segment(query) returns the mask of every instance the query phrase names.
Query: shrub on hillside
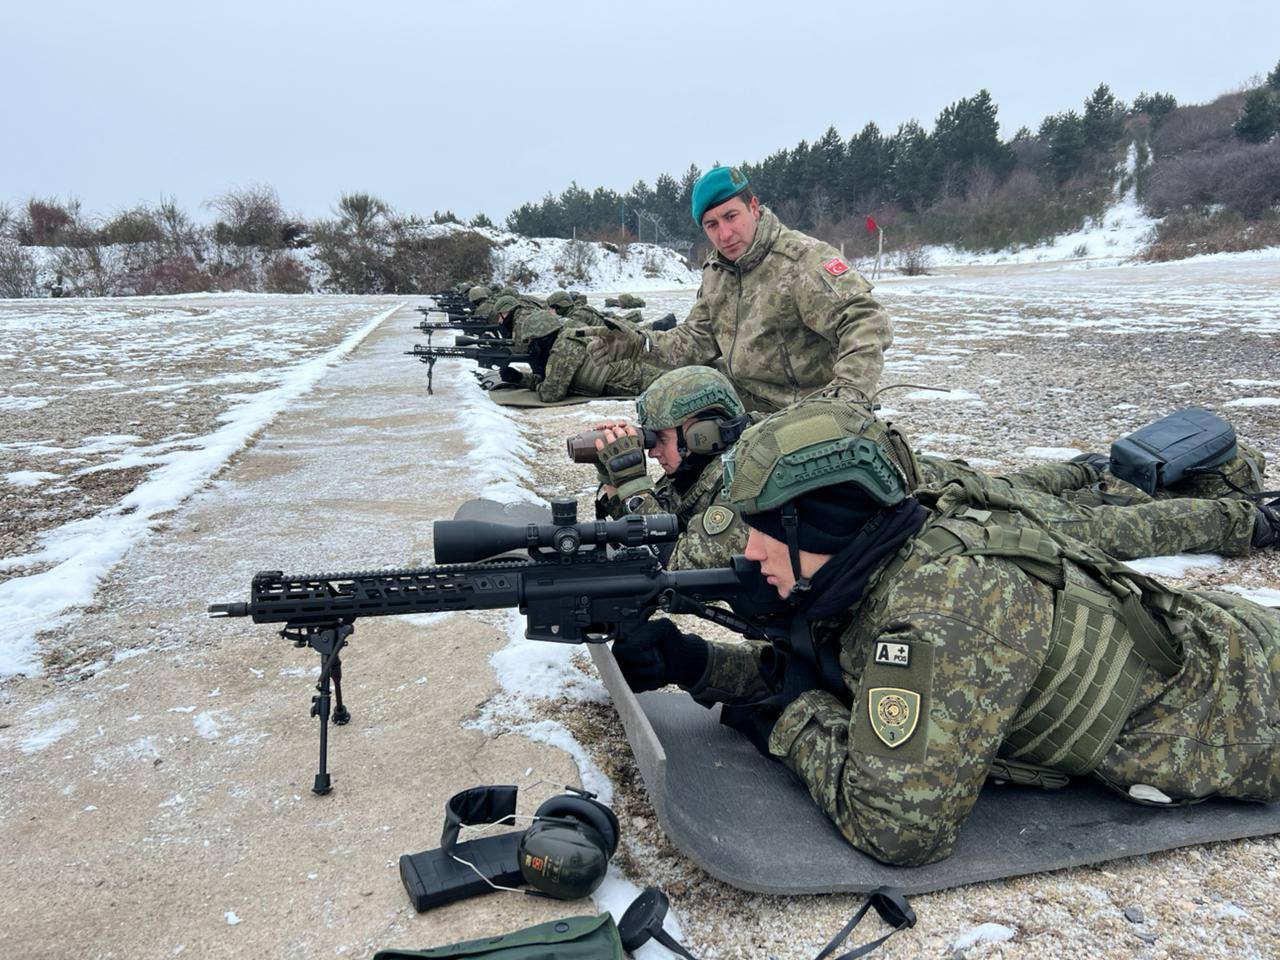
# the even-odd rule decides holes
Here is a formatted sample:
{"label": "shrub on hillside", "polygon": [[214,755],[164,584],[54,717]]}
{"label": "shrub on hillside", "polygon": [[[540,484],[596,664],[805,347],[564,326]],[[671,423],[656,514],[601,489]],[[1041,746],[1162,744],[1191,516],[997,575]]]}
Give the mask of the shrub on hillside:
{"label": "shrub on hillside", "polygon": [[556,272],[572,282],[583,282],[589,279],[592,271],[598,262],[597,248],[594,244],[583,240],[571,240],[566,243],[553,268]]}
{"label": "shrub on hillside", "polygon": [[264,291],[272,293],[299,294],[311,292],[311,285],[303,264],[296,257],[281,253],[271,258],[262,272],[262,282]]}
{"label": "shrub on hillside", "polygon": [[101,241],[108,244],[159,243],[162,239],[164,234],[162,226],[155,214],[145,206],[140,206],[121,212],[105,223],[99,232]]}
{"label": "shrub on hillside", "polygon": [[1172,213],[1159,222],[1148,245],[1138,254],[1138,260],[1161,261],[1180,259],[1199,254],[1242,251],[1280,245],[1280,214],[1270,212],[1257,220],[1247,220],[1237,213],[1229,211],[1206,212],[1200,211]]}
{"label": "shrub on hillside", "polygon": [[35,262],[30,252],[13,240],[0,238],[0,297],[9,298],[21,298],[32,297],[37,294],[37,274]]}
{"label": "shrub on hillside", "polygon": [[1152,153],[1158,163],[1164,159],[1192,150],[1210,149],[1234,138],[1232,127],[1239,114],[1244,98],[1242,92],[1225,95],[1208,104],[1179,107],[1169,112],[1152,137]]}
{"label": "shrub on hillside", "polygon": [[1264,144],[1236,144],[1232,149],[1209,153],[1195,153],[1162,161],[1153,168],[1146,190],[1146,204],[1157,216],[1188,208],[1204,208],[1216,203],[1247,218],[1259,218],[1280,200],[1280,141]]}
{"label": "shrub on hillside", "polygon": [[218,288],[217,280],[209,273],[200,267],[191,256],[181,255],[149,264],[128,279],[129,292],[139,295],[168,295],[211,291]]}
{"label": "shrub on hillside", "polygon": [[301,233],[301,226],[289,220],[284,213],[277,194],[272,187],[257,184],[231,189],[209,203],[222,216],[213,226],[213,239],[218,244],[243,247],[258,247],[264,249],[275,249],[284,245],[287,236],[295,238]]}

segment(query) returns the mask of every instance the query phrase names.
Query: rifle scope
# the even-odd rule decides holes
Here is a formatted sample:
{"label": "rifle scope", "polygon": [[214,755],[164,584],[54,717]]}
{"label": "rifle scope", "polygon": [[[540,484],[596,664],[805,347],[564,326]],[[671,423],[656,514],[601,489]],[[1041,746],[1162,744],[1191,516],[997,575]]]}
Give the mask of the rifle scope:
{"label": "rifle scope", "polygon": [[552,499],[553,522],[549,524],[515,524],[468,520],[437,520],[433,526],[434,554],[436,564],[457,564],[478,562],[508,551],[527,550],[531,553],[550,550],[563,556],[571,556],[583,545],[603,545],[634,546],[675,542],[679,532],[678,519],[670,514],[628,516],[618,519],[577,523],[576,501],[570,498]]}

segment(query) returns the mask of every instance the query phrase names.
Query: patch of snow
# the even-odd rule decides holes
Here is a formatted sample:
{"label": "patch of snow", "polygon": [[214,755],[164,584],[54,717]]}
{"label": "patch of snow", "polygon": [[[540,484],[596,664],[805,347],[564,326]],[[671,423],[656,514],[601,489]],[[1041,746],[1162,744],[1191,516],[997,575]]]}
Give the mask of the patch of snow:
{"label": "patch of snow", "polygon": [[71,718],[63,718],[42,730],[30,735],[19,742],[19,748],[23,754],[33,754],[43,750],[57,742],[77,728],[78,722]]}
{"label": "patch of snow", "polygon": [[903,395],[903,399],[934,402],[943,401],[965,401],[980,400],[979,395],[968,390],[962,389],[945,389],[931,390],[922,389],[910,391]]}
{"label": "patch of snow", "polygon": [[1037,459],[1053,461],[1062,461],[1069,460],[1083,452],[1075,448],[1065,447],[1046,447],[1032,446],[1024,449],[1024,455]]}
{"label": "patch of snow", "polygon": [[0,398],[0,410],[4,411],[33,410],[40,409],[48,405],[55,398],[45,397],[23,397],[5,396]]}
{"label": "patch of snow", "polygon": [[212,712],[204,712],[197,715],[193,718],[193,723],[196,731],[202,738],[211,740],[219,738],[220,732],[220,726]]}
{"label": "patch of snow", "polygon": [[[98,584],[134,544],[149,535],[158,517],[174,509],[195,492],[279,412],[318,383],[330,366],[351,352],[398,307],[380,313],[328,352],[285,369],[278,387],[265,390],[230,408],[220,418],[225,426],[211,434],[191,440],[196,449],[175,451],[160,458],[162,464],[118,503],[95,516],[65,524],[41,535],[41,550],[18,559],[22,565],[55,564],[50,570],[0,583],[0,608],[7,610],[7,629],[0,639],[0,676],[39,673],[35,636],[63,624],[73,610],[90,603]],[[79,451],[112,449],[141,439],[130,435],[94,437]],[[12,559],[4,562],[11,568],[18,564]]]}
{"label": "patch of snow", "polygon": [[1247,397],[1224,402],[1223,407],[1250,407],[1273,406],[1280,406],[1280,398],[1266,397]]}
{"label": "patch of snow", "polygon": [[1222,590],[1238,594],[1245,598],[1261,605],[1280,608],[1280,589],[1266,587],[1256,588],[1248,588],[1237,585],[1225,585]]}
{"label": "patch of snow", "polygon": [[1127,565],[1141,573],[1153,576],[1177,578],[1185,576],[1188,571],[1195,569],[1217,569],[1224,565],[1223,558],[1213,554],[1180,554],[1168,556],[1152,557],[1126,561]]}
{"label": "patch of snow", "polygon": [[16,471],[4,474],[3,479],[12,486],[29,488],[37,486],[48,480],[61,478],[59,474],[41,471]]}
{"label": "patch of snow", "polygon": [[1016,929],[998,923],[983,923],[962,933],[953,943],[953,950],[959,951],[966,950],[980,943],[998,943],[1007,941],[1013,938],[1017,933]]}
{"label": "patch of snow", "polygon": [[225,914],[226,924],[233,926],[243,922],[234,911],[227,911]]}

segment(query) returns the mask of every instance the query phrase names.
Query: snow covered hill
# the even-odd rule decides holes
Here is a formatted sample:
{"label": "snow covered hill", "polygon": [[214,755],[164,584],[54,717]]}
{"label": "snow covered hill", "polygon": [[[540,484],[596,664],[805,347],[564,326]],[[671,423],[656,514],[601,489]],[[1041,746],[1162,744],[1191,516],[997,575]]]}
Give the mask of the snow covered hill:
{"label": "snow covered hill", "polygon": [[492,229],[446,224],[426,227],[427,234],[437,236],[467,230],[482,234],[493,242],[494,280],[507,283],[525,292],[544,292],[563,287],[592,292],[611,292],[661,290],[698,285],[701,273],[688,267],[682,255],[668,248],[648,243],[617,244],[557,238],[530,238]]}

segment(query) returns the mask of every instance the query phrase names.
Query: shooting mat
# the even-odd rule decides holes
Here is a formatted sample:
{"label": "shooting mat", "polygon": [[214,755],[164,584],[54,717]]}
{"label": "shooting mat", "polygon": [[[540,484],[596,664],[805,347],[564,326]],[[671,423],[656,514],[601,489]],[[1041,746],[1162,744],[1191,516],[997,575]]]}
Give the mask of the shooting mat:
{"label": "shooting mat", "polygon": [[569,395],[557,401],[547,402],[542,401],[534,390],[511,387],[496,387],[487,393],[495,403],[503,406],[521,408],[556,407],[583,404],[599,400],[616,400],[635,399],[630,396],[620,396],[608,395],[591,397],[576,395]]}
{"label": "shooting mat", "polygon": [[806,894],[867,891],[888,883],[912,895],[977,882],[1053,870],[1207,842],[1280,833],[1280,803],[1263,805],[1217,799],[1186,807],[1158,808],[1131,803],[1085,778],[1055,792],[988,783],[961,832],[952,858],[919,869],[886,866],[853,849],[781,764],[763,758],[743,736],[719,724],[719,707],[707,711],[682,693],[633,693],[626,685],[608,648],[591,644],[590,651],[618,711],[660,823],[676,847],[711,875],[742,890],[770,894]]}

